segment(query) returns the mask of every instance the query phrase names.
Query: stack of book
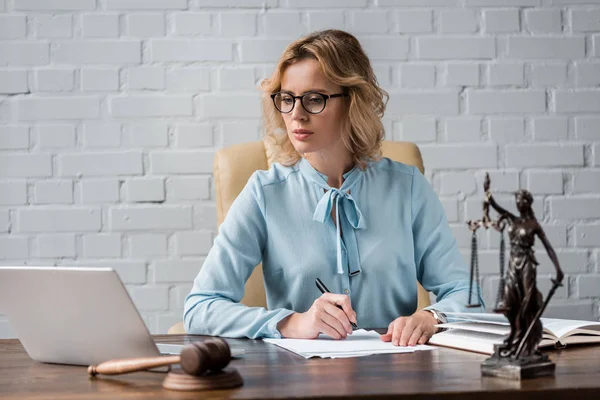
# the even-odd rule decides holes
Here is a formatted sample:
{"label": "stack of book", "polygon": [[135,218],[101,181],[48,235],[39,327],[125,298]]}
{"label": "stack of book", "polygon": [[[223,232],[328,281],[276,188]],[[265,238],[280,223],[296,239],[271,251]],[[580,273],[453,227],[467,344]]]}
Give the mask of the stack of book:
{"label": "stack of book", "polygon": [[[487,354],[493,354],[495,344],[501,344],[510,332],[510,326],[504,315],[480,313],[446,313],[451,322],[437,326],[446,329],[433,335],[427,344],[454,348],[464,350]],[[562,348],[568,345],[583,343],[600,343],[600,322],[547,318],[541,318],[543,329],[543,337],[538,347],[553,346],[557,348]]]}

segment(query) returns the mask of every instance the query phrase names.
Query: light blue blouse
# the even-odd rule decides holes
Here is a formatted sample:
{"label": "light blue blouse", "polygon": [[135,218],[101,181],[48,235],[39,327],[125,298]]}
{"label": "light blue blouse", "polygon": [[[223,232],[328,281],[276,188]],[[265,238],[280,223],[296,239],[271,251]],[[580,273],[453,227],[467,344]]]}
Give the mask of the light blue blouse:
{"label": "light blue blouse", "polygon": [[[358,326],[364,328],[386,328],[395,318],[412,314],[417,306],[417,281],[436,295],[437,301],[431,308],[445,312],[467,312],[469,271],[459,253],[440,202],[431,186],[417,168],[383,158],[369,164],[365,170],[356,167],[344,175],[344,181],[340,189],[328,187],[327,177],[316,170],[304,158],[289,168],[276,163],[267,171],[256,171],[232,205],[186,300],[184,308],[184,322],[187,333],[234,337],[281,337],[277,323],[294,312],[305,312],[321,294],[315,284],[317,277],[334,293],[348,294],[357,316]],[[254,267],[262,261],[268,308],[248,307],[239,303],[244,294],[244,286]],[[332,204],[336,204],[336,225],[330,215]]]}

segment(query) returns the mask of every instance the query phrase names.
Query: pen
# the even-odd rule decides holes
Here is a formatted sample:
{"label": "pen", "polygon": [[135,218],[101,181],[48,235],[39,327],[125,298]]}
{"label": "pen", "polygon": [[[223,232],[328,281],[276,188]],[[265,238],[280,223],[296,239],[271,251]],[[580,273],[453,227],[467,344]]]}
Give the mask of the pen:
{"label": "pen", "polygon": [[[315,282],[318,288],[323,294],[326,293],[331,293],[319,278],[317,278]],[[350,322],[351,324],[354,329],[356,329],[358,328],[356,324],[351,321]],[[339,305],[335,305],[341,310],[343,310],[343,308]]]}

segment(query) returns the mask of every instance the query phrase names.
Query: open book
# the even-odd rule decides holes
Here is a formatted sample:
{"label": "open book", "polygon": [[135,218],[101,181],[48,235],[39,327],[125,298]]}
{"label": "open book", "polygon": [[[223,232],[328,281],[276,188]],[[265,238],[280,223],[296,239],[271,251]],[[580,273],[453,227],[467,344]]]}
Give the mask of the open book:
{"label": "open book", "polygon": [[[508,321],[503,315],[497,314],[473,313],[446,313],[449,319],[456,322],[436,325],[447,330],[434,334],[427,344],[449,347],[487,354],[493,354],[495,344],[501,344],[511,331]],[[543,329],[543,337],[538,347],[554,346],[559,349],[569,344],[582,343],[600,343],[600,322],[546,318],[541,318]]]}

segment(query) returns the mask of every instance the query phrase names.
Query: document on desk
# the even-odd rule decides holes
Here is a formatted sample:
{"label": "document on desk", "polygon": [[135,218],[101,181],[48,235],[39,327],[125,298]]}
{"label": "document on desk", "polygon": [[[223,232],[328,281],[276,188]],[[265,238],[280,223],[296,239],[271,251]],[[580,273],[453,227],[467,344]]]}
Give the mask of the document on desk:
{"label": "document on desk", "polygon": [[353,331],[352,335],[348,335],[346,339],[336,340],[322,334],[316,339],[263,339],[265,342],[279,346],[295,353],[307,359],[312,357],[331,358],[342,358],[366,356],[376,354],[399,353],[411,353],[415,351],[426,350],[432,350],[436,347],[425,345],[418,345],[410,347],[405,347],[395,346],[390,342],[383,342],[380,338],[380,334],[375,331],[369,331],[362,329]]}

